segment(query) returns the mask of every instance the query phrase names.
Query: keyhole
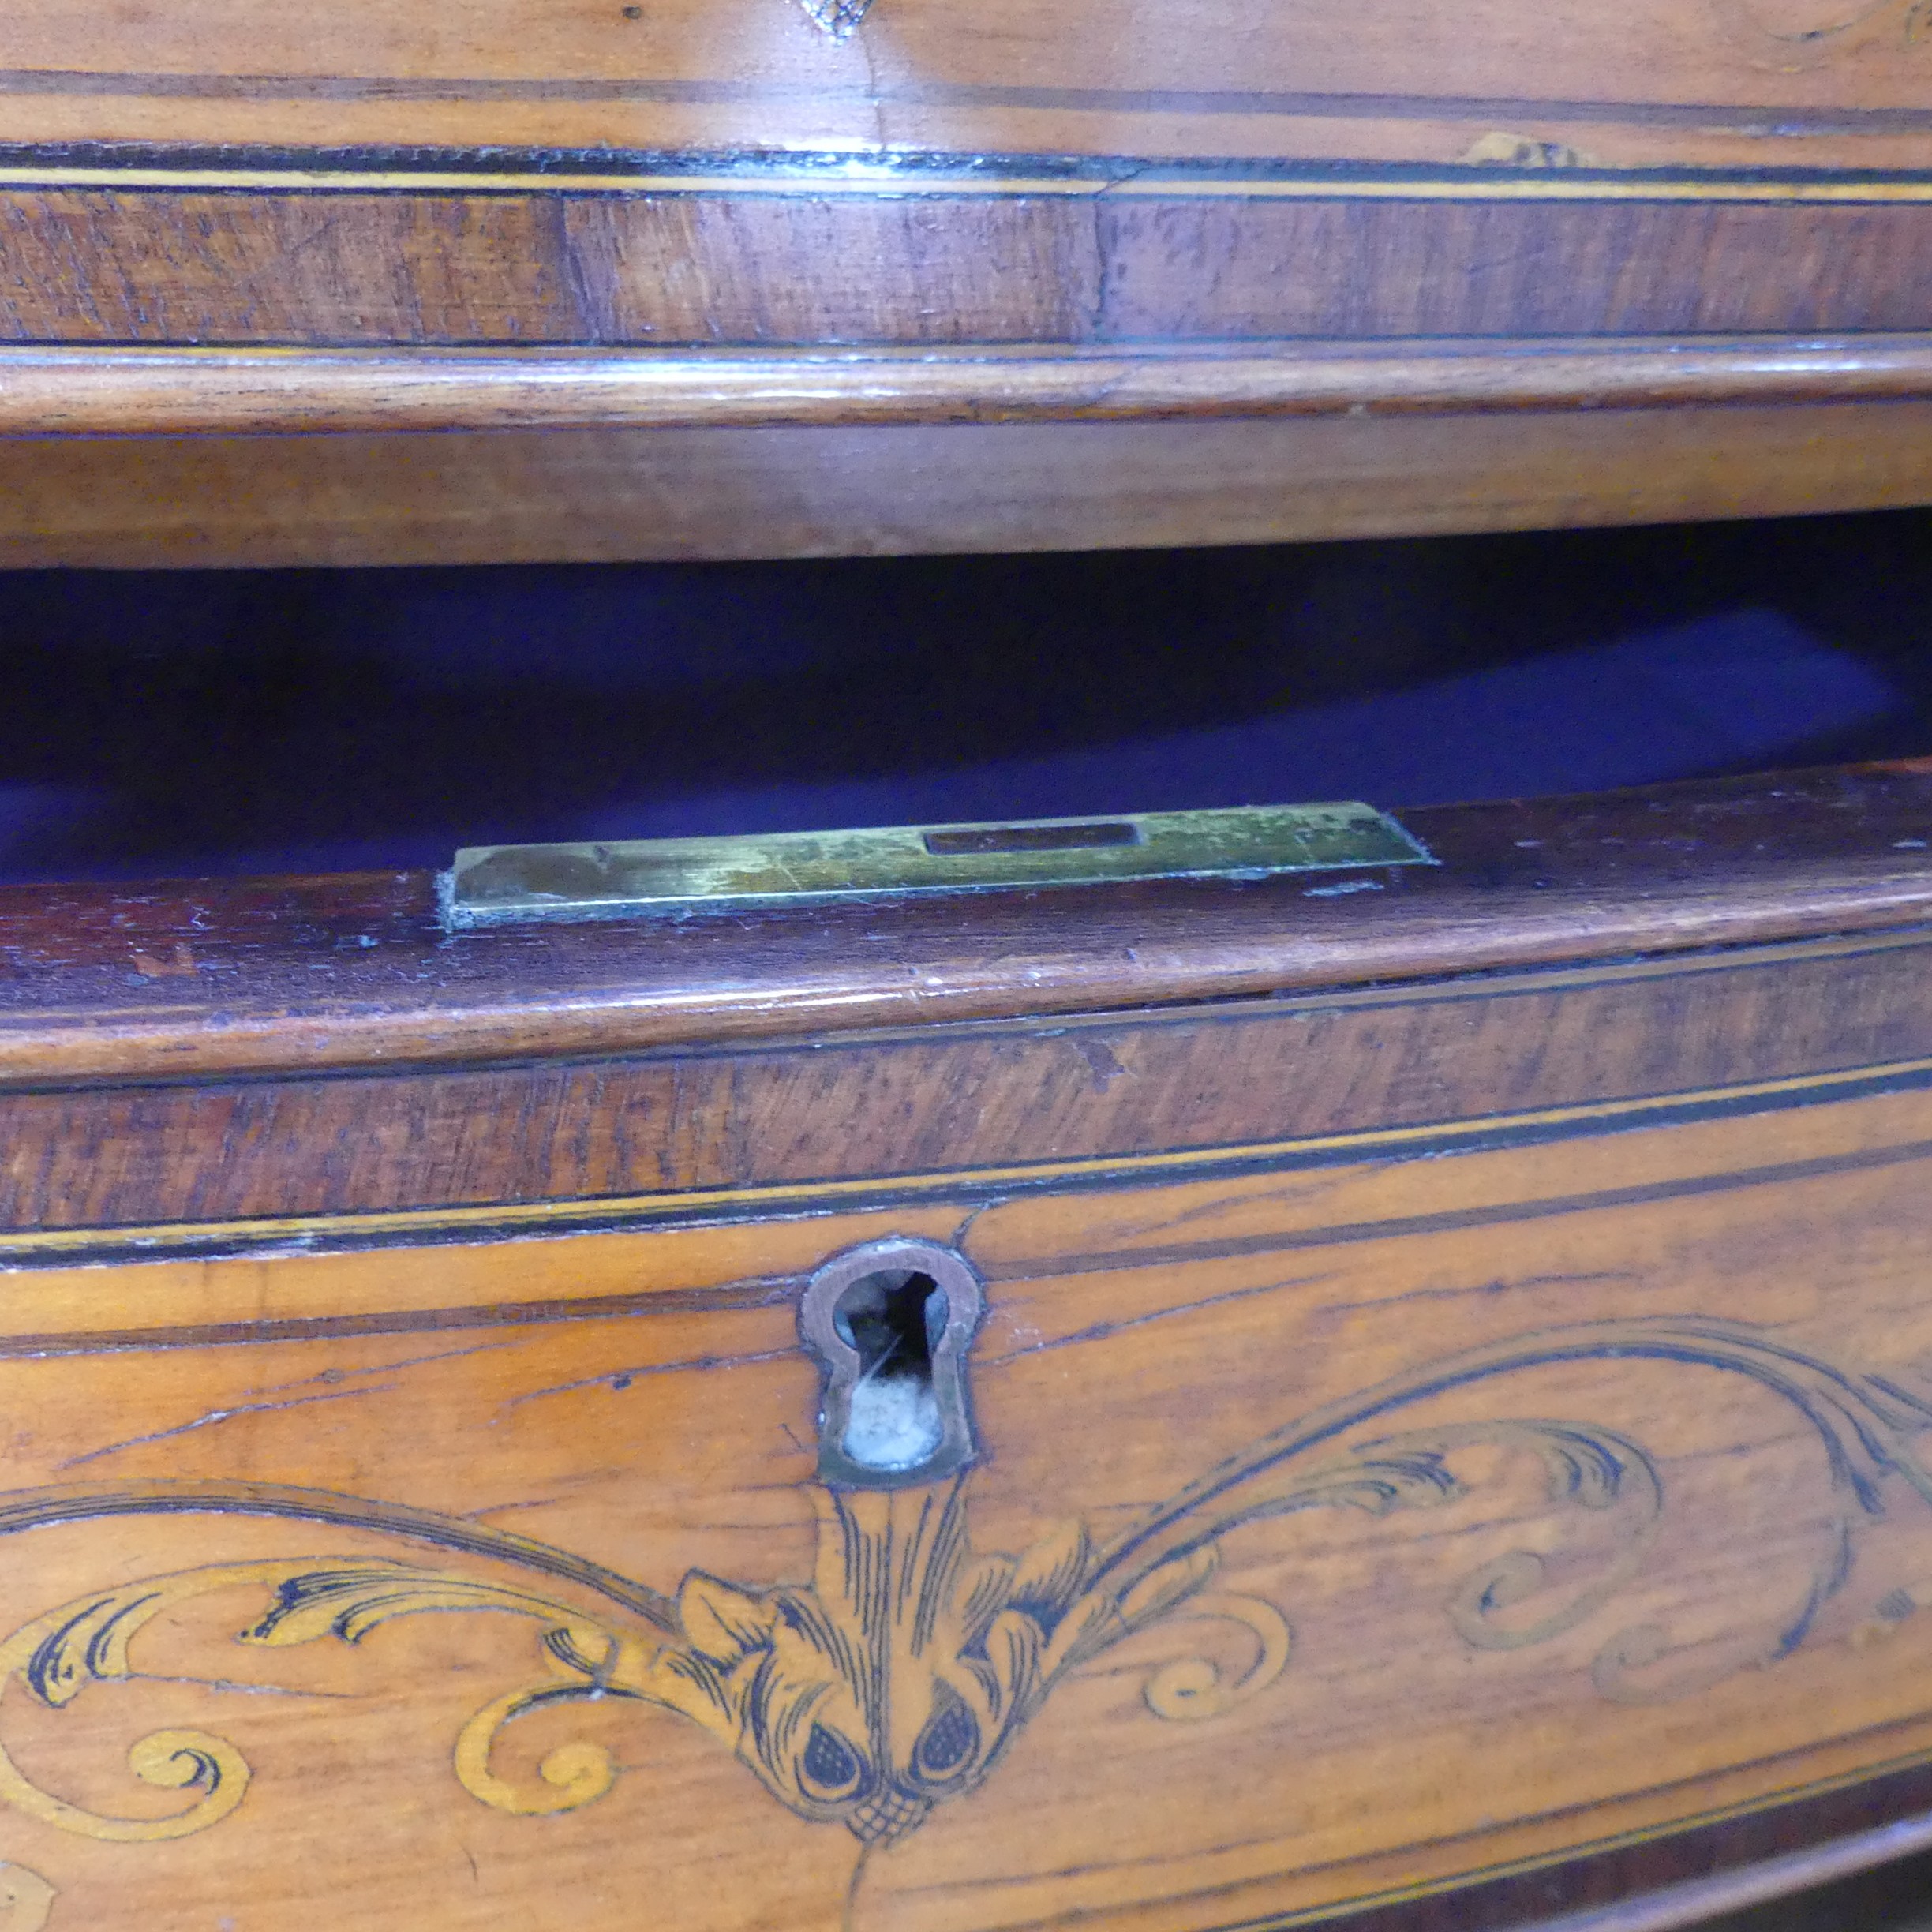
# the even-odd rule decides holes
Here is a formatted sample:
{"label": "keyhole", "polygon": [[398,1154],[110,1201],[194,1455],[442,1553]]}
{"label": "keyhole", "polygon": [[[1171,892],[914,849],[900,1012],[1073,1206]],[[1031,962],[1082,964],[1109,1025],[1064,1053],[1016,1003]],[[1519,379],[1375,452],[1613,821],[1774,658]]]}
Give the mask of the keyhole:
{"label": "keyhole", "polygon": [[833,1309],[833,1327],[858,1353],[860,1365],[851,1391],[843,1447],[852,1461],[867,1469],[902,1471],[925,1462],[938,1446],[943,1431],[932,1381],[932,1349],[945,1331],[946,1298],[930,1275],[918,1270],[885,1270],[862,1276],[840,1295]]}
{"label": "keyhole", "polygon": [[897,1239],[868,1244],[832,1259],[814,1275],[800,1310],[801,1334],[826,1368],[826,1381],[820,1424],[819,1476],[847,1486],[878,1488],[932,1480],[970,1462],[975,1451],[961,1361],[979,1318],[981,1299],[976,1277],[957,1252],[926,1241]]}

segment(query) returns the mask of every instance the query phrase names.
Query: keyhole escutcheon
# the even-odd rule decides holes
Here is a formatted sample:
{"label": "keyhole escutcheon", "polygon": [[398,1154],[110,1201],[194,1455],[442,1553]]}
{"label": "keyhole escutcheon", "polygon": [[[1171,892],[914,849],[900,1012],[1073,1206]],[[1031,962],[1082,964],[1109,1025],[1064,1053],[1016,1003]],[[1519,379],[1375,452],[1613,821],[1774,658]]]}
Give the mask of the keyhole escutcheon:
{"label": "keyhole escutcheon", "polygon": [[968,1466],[977,1455],[968,1386],[965,1357],[984,1308],[981,1283],[971,1266],[957,1250],[923,1238],[892,1237],[848,1249],[829,1260],[811,1276],[799,1309],[800,1337],[820,1363],[825,1376],[819,1421],[818,1473],[821,1481],[849,1488],[897,1488],[936,1480]]}

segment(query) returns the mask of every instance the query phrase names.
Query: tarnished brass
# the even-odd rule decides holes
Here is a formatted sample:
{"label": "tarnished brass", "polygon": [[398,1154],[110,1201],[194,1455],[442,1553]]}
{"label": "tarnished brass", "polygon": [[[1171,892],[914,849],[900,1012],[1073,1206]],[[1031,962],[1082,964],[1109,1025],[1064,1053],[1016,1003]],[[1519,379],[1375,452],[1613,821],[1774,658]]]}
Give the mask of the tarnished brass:
{"label": "tarnished brass", "polygon": [[578,921],[869,897],[1052,886],[1188,877],[1242,878],[1436,863],[1395,820],[1363,803],[1342,802],[1055,820],[600,843],[476,848],[459,850],[444,883],[446,922],[459,930],[541,920]]}

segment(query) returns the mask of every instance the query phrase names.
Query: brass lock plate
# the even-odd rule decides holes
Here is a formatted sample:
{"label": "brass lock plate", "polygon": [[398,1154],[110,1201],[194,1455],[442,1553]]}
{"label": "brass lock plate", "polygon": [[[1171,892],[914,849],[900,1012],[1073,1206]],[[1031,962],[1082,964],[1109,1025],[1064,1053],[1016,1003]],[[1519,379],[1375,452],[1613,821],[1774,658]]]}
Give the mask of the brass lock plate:
{"label": "brass lock plate", "polygon": [[1249,880],[1279,874],[1436,864],[1428,851],[1388,814],[1357,801],[1099,817],[630,841],[470,848],[460,850],[444,882],[445,922],[456,930],[542,921],[573,922],[878,897],[1196,878]]}

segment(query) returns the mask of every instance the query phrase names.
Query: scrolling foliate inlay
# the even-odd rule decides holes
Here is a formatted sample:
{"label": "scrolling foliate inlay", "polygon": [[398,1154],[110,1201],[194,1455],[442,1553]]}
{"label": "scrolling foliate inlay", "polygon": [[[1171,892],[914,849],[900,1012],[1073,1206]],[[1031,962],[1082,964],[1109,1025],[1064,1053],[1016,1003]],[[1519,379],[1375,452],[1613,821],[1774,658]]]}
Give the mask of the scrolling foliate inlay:
{"label": "scrolling foliate inlay", "polygon": [[[604,1749],[586,1741],[560,1746],[521,1782],[493,1768],[494,1745],[515,1720],[550,1706],[614,1698],[676,1714],[730,1750],[772,1796],[802,1819],[846,1827],[867,1847],[888,1845],[983,1784],[1058,1685],[1136,1634],[1178,1617],[1226,1619],[1245,1633],[1251,1661],[1237,1672],[1189,1656],[1151,1668],[1143,1692],[1149,1711],[1170,1721],[1208,1720],[1265,1691],[1290,1664],[1290,1625],[1275,1604],[1213,1589],[1219,1541],[1235,1530],[1313,1508],[1389,1512],[1443,1504],[1466,1492],[1455,1460],[1477,1444],[1532,1455],[1542,1466],[1552,1507],[1595,1511],[1616,1531],[1580,1586],[1526,1550],[1503,1555],[1463,1580],[1445,1606],[1450,1628],[1477,1649],[1509,1649],[1548,1641],[1604,1608],[1642,1567],[1667,1502],[1660,1469],[1639,1442],[1591,1422],[1531,1417],[1374,1433],[1398,1410],[1524,1370],[1592,1361],[1696,1366],[1747,1376],[1808,1424],[1826,1463],[1837,1515],[1769,1638],[1738,1644],[1696,1678],[1653,1687],[1643,1674],[1668,1653],[1661,1633],[1643,1627],[1616,1633],[1598,1649],[1593,1681],[1612,1699],[1683,1694],[1748,1663],[1771,1664],[1800,1645],[1821,1606],[1848,1582],[1855,1536],[1900,1485],[1932,1503],[1932,1479],[1914,1443],[1932,1425],[1932,1402],[1739,1324],[1687,1320],[1611,1321],[1541,1331],[1436,1360],[1270,1431],[1106,1538],[1073,1522],[1015,1554],[975,1551],[969,1537],[970,1468],[940,1482],[882,1488],[811,1485],[818,1538],[811,1580],[748,1583],[691,1571],[672,1597],[551,1544],[428,1511],[290,1487],[172,1484],[43,1488],[0,1498],[0,1534],[95,1518],[194,1511],[343,1523],[516,1566],[603,1599],[595,1615],[551,1594],[404,1560],[313,1556],[190,1569],[94,1593],[47,1612],[0,1644],[0,1681],[53,1708],[134,1672],[129,1651],[146,1625],[177,1604],[221,1589],[258,1589],[264,1607],[238,1641],[256,1646],[360,1641],[389,1619],[432,1612],[494,1610],[536,1622],[540,1672],[477,1710],[455,1740],[454,1773],[469,1793],[501,1811],[529,1815],[575,1810],[610,1790],[618,1771]],[[215,1824],[243,1802],[250,1770],[232,1744],[185,1729],[145,1736],[128,1754],[137,1778],[189,1794],[188,1804],[163,1818],[103,1816],[47,1792],[0,1754],[0,1799],[43,1822],[100,1840],[177,1838]]]}

